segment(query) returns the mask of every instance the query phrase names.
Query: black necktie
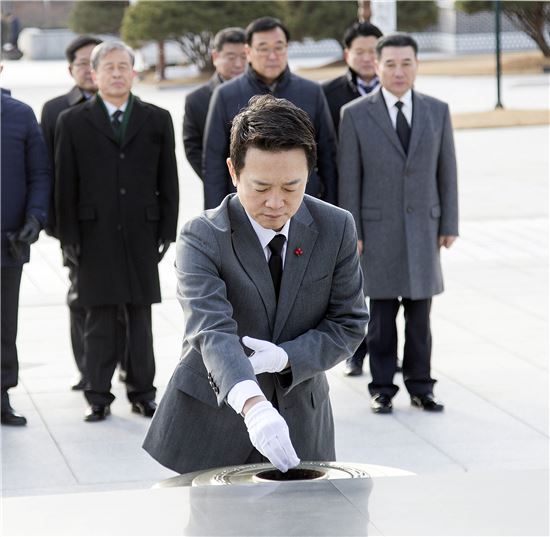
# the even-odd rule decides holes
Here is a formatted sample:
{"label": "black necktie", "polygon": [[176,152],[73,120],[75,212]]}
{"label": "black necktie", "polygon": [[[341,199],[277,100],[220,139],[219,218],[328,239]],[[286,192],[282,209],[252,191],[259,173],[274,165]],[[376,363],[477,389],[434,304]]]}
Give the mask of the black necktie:
{"label": "black necktie", "polygon": [[111,119],[111,123],[114,131],[118,138],[119,134],[120,136],[121,122],[121,117],[123,116],[123,112],[121,110],[117,110],[112,114]]}
{"label": "black necktie", "polygon": [[278,298],[283,268],[282,258],[281,254],[286,238],[284,234],[276,234],[268,245],[271,253],[268,263],[269,268],[273,282],[276,296]]}
{"label": "black necktie", "polygon": [[398,100],[395,104],[398,110],[396,122],[396,131],[406,154],[408,151],[409,142],[410,136],[410,127],[402,111],[402,108],[404,103]]}

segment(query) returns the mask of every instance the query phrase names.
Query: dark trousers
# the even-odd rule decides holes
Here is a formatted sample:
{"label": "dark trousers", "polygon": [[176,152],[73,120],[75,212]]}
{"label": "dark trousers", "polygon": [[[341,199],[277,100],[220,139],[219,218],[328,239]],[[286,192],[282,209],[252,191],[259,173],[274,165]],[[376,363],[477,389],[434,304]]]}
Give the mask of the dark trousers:
{"label": "dark trousers", "polygon": [[8,389],[15,387],[18,383],[18,373],[19,367],[16,343],[18,324],[18,316],[19,294],[22,271],[22,266],[16,267],[2,267],[1,270],[1,406],[2,410],[8,410],[10,406],[9,402]]}
{"label": "dark trousers", "polygon": [[396,317],[401,304],[404,308],[405,328],[405,338],[402,369],[405,386],[410,395],[422,395],[431,394],[436,381],[430,377],[431,359],[431,340],[430,319],[431,299],[413,300],[405,298],[401,299],[370,300],[370,317],[367,336],[369,352],[372,382],[367,386],[371,395],[381,394],[393,397],[399,389],[393,382],[397,364],[397,336]]}
{"label": "dark trousers", "polygon": [[118,319],[120,308],[116,305],[92,307],[86,310],[84,337],[84,361],[88,382],[85,396],[89,403],[95,405],[109,405],[115,397],[110,393],[111,381],[117,362],[121,339],[125,342],[128,352],[126,386],[128,399],[133,402],[154,400],[156,390],[153,384],[155,372],[151,318],[151,305],[143,306],[126,304],[126,328],[122,327]]}
{"label": "dark trousers", "polygon": [[[64,256],[64,265],[69,268],[69,275],[70,285],[67,297],[67,303],[69,307],[70,317],[70,331],[72,348],[76,365],[83,380],[87,381],[87,376],[84,363],[84,336],[86,313],[86,309],[81,306],[78,297],[78,268]],[[125,375],[127,359],[127,354],[126,337],[117,337],[117,358],[121,371]],[[127,314],[124,304],[119,309],[117,317],[120,333],[126,331],[126,320]]]}

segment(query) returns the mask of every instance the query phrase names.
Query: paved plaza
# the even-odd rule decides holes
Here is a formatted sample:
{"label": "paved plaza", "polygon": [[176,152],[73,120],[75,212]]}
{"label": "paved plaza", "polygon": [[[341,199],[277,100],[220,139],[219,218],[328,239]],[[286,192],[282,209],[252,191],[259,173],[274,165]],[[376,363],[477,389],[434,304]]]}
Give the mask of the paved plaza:
{"label": "paved plaza", "polygon": [[[529,494],[529,472],[548,471],[548,219],[549,131],[547,126],[511,128],[462,130],[454,132],[459,166],[460,237],[451,250],[442,252],[446,292],[433,300],[433,374],[438,380],[434,393],[446,404],[445,412],[437,416],[411,408],[404,388],[395,397],[393,415],[372,415],[366,385],[369,376],[345,378],[341,364],[328,372],[336,426],[338,460],[396,467],[420,475],[424,480],[439,479],[440,487],[469,478],[482,482],[484,475],[525,476],[525,490],[516,494]],[[161,467],[140,448],[149,422],[131,411],[123,386],[115,377],[112,416],[102,423],[85,423],[82,419],[85,405],[83,395],[68,388],[77,374],[70,348],[68,309],[65,302],[68,281],[57,241],[42,233],[23,272],[18,343],[20,366],[20,385],[10,392],[14,408],[28,418],[28,427],[2,427],[2,491],[5,510],[23,497],[82,492],[145,489],[175,474]],[[173,246],[160,264],[163,303],[152,307],[159,399],[179,358],[184,320],[176,296],[176,281],[173,267],[175,250]],[[13,96],[29,103],[38,115],[44,102],[71,87],[64,62],[20,62],[6,63],[0,85],[11,89]],[[174,121],[180,182],[180,225],[202,209],[202,186],[183,156],[181,128],[185,95],[192,87],[161,89],[139,83],[134,91],[141,98],[169,109]],[[493,77],[423,77],[417,80],[417,89],[449,102],[452,112],[490,110],[495,103],[495,85]],[[504,76],[502,97],[505,106],[520,108],[549,108],[549,75]],[[519,534],[532,534],[529,520],[515,528]],[[547,497],[536,497],[534,504],[547,510]],[[403,494],[415,494],[404,485]],[[404,499],[396,495],[394,506]]]}

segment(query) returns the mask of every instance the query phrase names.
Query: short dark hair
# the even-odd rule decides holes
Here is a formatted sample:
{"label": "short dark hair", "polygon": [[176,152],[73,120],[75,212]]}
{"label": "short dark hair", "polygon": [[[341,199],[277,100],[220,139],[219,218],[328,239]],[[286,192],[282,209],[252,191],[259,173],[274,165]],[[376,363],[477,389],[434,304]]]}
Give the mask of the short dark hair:
{"label": "short dark hair", "polygon": [[65,51],[66,57],[69,63],[73,63],[75,59],[77,51],[86,46],[91,45],[95,46],[102,43],[102,39],[89,35],[83,35],[79,36],[70,42]]}
{"label": "short dark hair", "polygon": [[377,38],[377,39],[383,36],[382,31],[376,26],[368,22],[356,22],[346,30],[343,37],[343,41],[346,48],[350,48],[354,39],[358,37],[369,37],[371,36]]}
{"label": "short dark hair", "polygon": [[252,38],[254,33],[263,32],[272,30],[276,28],[280,28],[284,33],[288,43],[290,39],[290,35],[289,31],[283,24],[279,19],[272,17],[263,17],[253,20],[246,28],[246,43],[250,46],[252,42]]}
{"label": "short dark hair", "polygon": [[237,175],[241,172],[244,167],[247,150],[252,147],[267,151],[279,152],[299,148],[304,150],[309,171],[316,165],[317,153],[314,127],[307,113],[286,99],[280,99],[268,94],[251,97],[247,107],[241,110],[233,119],[230,140],[230,157]]}
{"label": "short dark hair", "polygon": [[223,47],[226,43],[237,44],[246,44],[246,38],[244,29],[237,27],[229,27],[223,29],[216,33],[214,37],[213,44],[213,48],[218,52],[222,51]]}
{"label": "short dark hair", "polygon": [[407,34],[403,33],[394,33],[383,37],[377,42],[376,49],[377,58],[381,58],[382,49],[385,47],[412,47],[416,58],[418,51],[418,45],[415,39],[411,36]]}

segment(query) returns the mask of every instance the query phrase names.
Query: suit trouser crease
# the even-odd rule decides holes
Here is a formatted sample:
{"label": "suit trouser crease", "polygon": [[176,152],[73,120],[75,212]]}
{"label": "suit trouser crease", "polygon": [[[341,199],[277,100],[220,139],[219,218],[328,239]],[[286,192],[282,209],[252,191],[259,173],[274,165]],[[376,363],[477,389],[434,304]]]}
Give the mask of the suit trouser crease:
{"label": "suit trouser crease", "polygon": [[[67,303],[69,307],[70,317],[70,329],[71,343],[76,365],[82,379],[87,380],[84,362],[84,337],[86,313],[86,309],[82,307],[78,298],[78,268],[66,258],[64,258],[64,265],[69,268],[69,275],[70,285],[67,297]],[[117,338],[117,357],[121,371],[126,371],[127,355],[127,337]],[[120,325],[120,329],[125,331],[127,324],[127,314],[125,305],[120,305],[117,318]]]}
{"label": "suit trouser crease", "polygon": [[370,299],[370,317],[367,336],[369,352],[369,358],[372,381],[368,387],[371,395],[382,394],[391,397],[395,396],[399,388],[393,381],[397,365],[397,349],[398,341],[396,321],[396,317],[401,304],[404,308],[405,328],[405,340],[403,354],[403,378],[406,389],[412,395],[421,395],[432,394],[435,381],[431,376],[431,347],[432,343],[430,323],[431,298],[418,300],[404,298],[400,299]]}
{"label": "suit trouser crease", "polygon": [[1,267],[1,405],[3,409],[9,409],[9,402],[8,389],[15,387],[18,383],[18,373],[19,369],[17,349],[16,344],[18,325],[18,317],[19,295],[22,272],[22,266],[15,267]]}
{"label": "suit trouser crease", "polygon": [[119,305],[90,307],[86,313],[84,346],[85,350],[85,367],[88,377],[88,383],[85,396],[89,403],[95,405],[109,405],[115,397],[110,393],[112,377],[118,361],[121,340],[126,342],[128,348],[126,388],[128,399],[133,402],[154,400],[156,390],[153,384],[155,372],[151,318],[151,305],[145,306],[126,304],[127,323],[125,328],[119,321]]}

